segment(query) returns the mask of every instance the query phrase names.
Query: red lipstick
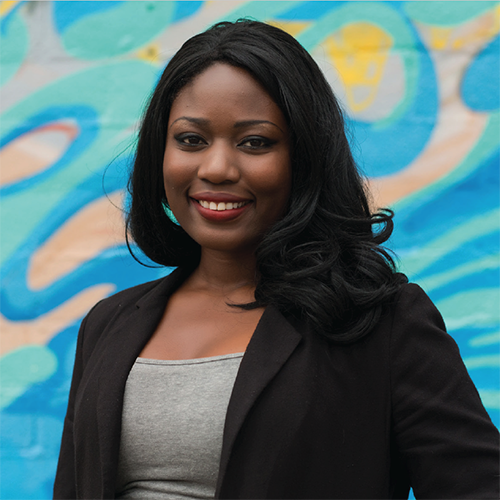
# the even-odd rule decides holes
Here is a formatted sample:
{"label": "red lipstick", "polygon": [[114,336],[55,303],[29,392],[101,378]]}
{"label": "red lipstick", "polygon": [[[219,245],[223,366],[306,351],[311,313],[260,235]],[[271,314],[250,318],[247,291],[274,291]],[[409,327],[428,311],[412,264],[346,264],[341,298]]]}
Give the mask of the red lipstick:
{"label": "red lipstick", "polygon": [[216,222],[222,222],[234,220],[238,217],[247,209],[252,200],[245,199],[229,193],[205,192],[207,193],[198,193],[190,197],[191,201],[199,212],[205,219]]}
{"label": "red lipstick", "polygon": [[229,203],[229,202],[236,203],[250,201],[248,198],[244,198],[230,193],[218,192],[201,192],[190,195],[190,198],[194,199],[198,201],[205,200],[210,202],[211,201],[218,203],[220,202]]}

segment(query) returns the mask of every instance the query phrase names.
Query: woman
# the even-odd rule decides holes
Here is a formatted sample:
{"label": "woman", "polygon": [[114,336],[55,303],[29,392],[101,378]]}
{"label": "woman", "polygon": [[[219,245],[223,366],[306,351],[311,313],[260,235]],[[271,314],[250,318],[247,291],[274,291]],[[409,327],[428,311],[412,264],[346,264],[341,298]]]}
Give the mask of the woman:
{"label": "woman", "polygon": [[339,106],[316,63],[294,39],[279,29],[257,22],[221,23],[187,41],[170,62],[152,96],[142,124],[130,186],[133,199],[127,225],[136,243],[155,263],[179,268],[166,278],[126,290],[98,303],[82,322],[54,492],[56,498],[404,498],[412,485],[417,498],[498,498],[498,434],[484,408],[437,310],[421,289],[396,272],[390,256],[380,246],[392,232],[391,211],[371,213],[363,184],[352,159]]}

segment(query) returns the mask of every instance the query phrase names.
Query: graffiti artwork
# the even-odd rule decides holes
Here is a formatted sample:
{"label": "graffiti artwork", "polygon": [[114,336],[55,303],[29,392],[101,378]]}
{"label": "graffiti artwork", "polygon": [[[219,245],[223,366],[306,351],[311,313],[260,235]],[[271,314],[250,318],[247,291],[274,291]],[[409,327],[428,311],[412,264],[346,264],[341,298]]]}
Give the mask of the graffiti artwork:
{"label": "graffiti artwork", "polygon": [[348,113],[354,155],[372,187],[374,205],[394,208],[396,229],[388,245],[398,256],[401,270],[425,289],[441,311],[495,425],[500,426],[500,114],[500,3],[484,1],[446,2],[252,1],[94,1],[46,2],[1,1],[0,6],[0,80],[2,96],[0,104],[0,231],[0,320],[1,498],[50,499],[68,394],[79,322],[95,302],[121,289],[165,275],[170,269],[141,267],[127,252],[122,219],[128,202],[126,187],[138,124],[147,98],[168,60],[188,37],[221,20],[233,20],[247,16],[277,25],[295,36],[318,62]]}

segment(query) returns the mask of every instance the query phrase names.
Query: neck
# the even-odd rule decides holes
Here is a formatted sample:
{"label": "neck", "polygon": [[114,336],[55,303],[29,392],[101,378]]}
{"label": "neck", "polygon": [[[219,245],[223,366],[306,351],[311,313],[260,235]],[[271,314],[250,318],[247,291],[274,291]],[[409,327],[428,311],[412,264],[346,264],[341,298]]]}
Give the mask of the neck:
{"label": "neck", "polygon": [[208,249],[202,249],[200,263],[198,267],[194,272],[189,280],[191,286],[195,287],[199,290],[205,290],[215,294],[220,294],[225,296],[232,295],[234,291],[239,295],[243,293],[248,296],[247,301],[254,301],[253,295],[256,284],[256,271],[255,256],[253,252],[247,253],[229,254]]}

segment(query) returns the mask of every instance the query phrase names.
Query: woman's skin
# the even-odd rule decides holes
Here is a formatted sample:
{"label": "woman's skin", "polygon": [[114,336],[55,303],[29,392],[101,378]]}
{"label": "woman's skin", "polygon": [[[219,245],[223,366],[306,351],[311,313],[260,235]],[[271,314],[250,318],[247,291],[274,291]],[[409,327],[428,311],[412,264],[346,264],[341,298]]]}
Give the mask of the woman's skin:
{"label": "woman's skin", "polygon": [[263,308],[246,311],[227,304],[253,302],[256,281],[255,251],[264,234],[285,212],[289,198],[291,178],[289,135],[286,120],[278,107],[258,82],[247,71],[217,62],[184,87],[174,102],[170,112],[163,170],[166,196],[174,215],[185,230],[201,247],[201,258],[199,266],[190,277],[170,298],[160,324],[140,356],[155,359],[188,359],[213,356],[244,351],[263,312]]}

